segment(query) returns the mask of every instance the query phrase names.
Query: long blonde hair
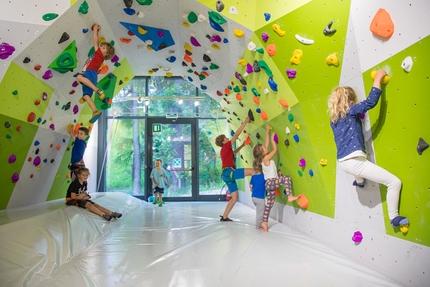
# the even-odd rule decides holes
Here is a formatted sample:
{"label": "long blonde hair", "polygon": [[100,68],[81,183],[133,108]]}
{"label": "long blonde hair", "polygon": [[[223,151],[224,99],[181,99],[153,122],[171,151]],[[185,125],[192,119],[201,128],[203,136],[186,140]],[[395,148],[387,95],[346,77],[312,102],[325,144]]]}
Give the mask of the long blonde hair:
{"label": "long blonde hair", "polygon": [[351,87],[347,86],[340,86],[335,88],[332,93],[328,101],[328,107],[330,114],[330,119],[334,124],[338,121],[340,117],[345,118],[349,110],[351,101],[357,104],[357,96],[355,92]]}
{"label": "long blonde hair", "polygon": [[264,157],[263,152],[263,145],[261,144],[256,144],[253,149],[253,157],[254,155],[253,167],[254,171],[258,173],[262,173],[262,162]]}

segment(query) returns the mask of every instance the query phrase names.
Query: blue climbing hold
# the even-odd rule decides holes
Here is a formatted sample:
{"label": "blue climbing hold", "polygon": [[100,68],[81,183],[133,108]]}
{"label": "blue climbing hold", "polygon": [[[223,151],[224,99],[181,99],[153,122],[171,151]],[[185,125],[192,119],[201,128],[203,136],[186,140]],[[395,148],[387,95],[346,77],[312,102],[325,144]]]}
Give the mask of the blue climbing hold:
{"label": "blue climbing hold", "polygon": [[134,9],[130,8],[125,8],[123,9],[126,14],[131,16],[134,15],[135,15],[136,11]]}
{"label": "blue climbing hold", "polygon": [[193,79],[190,77],[188,77],[189,82],[193,82]]}
{"label": "blue climbing hold", "polygon": [[203,90],[203,91],[207,89],[207,86],[203,85],[200,86],[201,90]]}
{"label": "blue climbing hold", "polygon": [[273,91],[278,91],[277,86],[277,85],[271,76],[270,78],[269,76],[268,83],[270,87]]}
{"label": "blue climbing hold", "polygon": [[296,142],[299,142],[299,137],[296,133],[293,137]]}
{"label": "blue climbing hold", "polygon": [[84,34],[88,32],[90,30],[88,28],[84,28],[83,30],[82,28],[82,31]]}
{"label": "blue climbing hold", "polygon": [[203,65],[202,70],[206,71],[207,69],[208,71],[208,67],[204,66]]}
{"label": "blue climbing hold", "polygon": [[171,56],[171,57],[165,59],[169,62],[172,63],[176,61],[176,57],[175,56]]}
{"label": "blue climbing hold", "polygon": [[227,38],[224,38],[223,41],[223,43],[228,43],[229,42]]}
{"label": "blue climbing hold", "polygon": [[265,20],[268,21],[270,20],[271,16],[271,14],[269,13],[264,13]]}
{"label": "blue climbing hold", "polygon": [[261,113],[261,109],[259,108],[257,108],[256,111],[257,113]]}
{"label": "blue climbing hold", "polygon": [[243,85],[242,90],[246,92],[247,90],[246,86],[244,86]]}
{"label": "blue climbing hold", "polygon": [[309,170],[309,175],[312,177],[314,175],[314,171],[313,173],[312,169]]}
{"label": "blue climbing hold", "polygon": [[224,30],[219,24],[214,21],[209,17],[209,22],[211,27],[215,30],[220,32],[224,32]]}
{"label": "blue climbing hold", "polygon": [[231,87],[230,85],[226,87],[230,90],[232,90],[232,86]]}
{"label": "blue climbing hold", "polygon": [[37,139],[34,143],[34,146],[38,146],[40,143]]}
{"label": "blue climbing hold", "polygon": [[235,133],[232,129],[231,132],[231,136],[233,137]]}

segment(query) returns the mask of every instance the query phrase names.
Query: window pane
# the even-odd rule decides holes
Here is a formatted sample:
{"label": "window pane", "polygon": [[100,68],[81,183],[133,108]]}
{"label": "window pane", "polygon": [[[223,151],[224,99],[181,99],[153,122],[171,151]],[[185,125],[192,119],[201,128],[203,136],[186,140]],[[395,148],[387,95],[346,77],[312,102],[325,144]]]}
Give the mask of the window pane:
{"label": "window pane", "polygon": [[228,136],[228,125],[226,119],[199,119],[199,158],[198,162],[199,168],[199,191],[200,195],[219,194],[224,183],[221,179],[221,172],[222,168],[221,161],[219,154],[220,148],[215,145],[215,138],[222,133]]}
{"label": "window pane", "polygon": [[112,109],[118,108],[120,112],[120,115],[125,116],[135,115],[138,116],[144,116],[146,107],[145,104],[145,100],[140,103],[135,99],[129,99],[130,96],[146,96],[146,84],[147,78],[140,77],[136,77],[131,80],[112,100],[112,105],[110,109],[108,109],[108,116],[112,116]]}
{"label": "window pane", "polygon": [[106,134],[108,146],[107,145],[106,166],[106,192],[112,192],[117,191],[126,193],[132,195],[144,195],[145,174],[143,169],[145,160],[144,148],[145,138],[145,121],[142,119],[108,119],[108,129]]}

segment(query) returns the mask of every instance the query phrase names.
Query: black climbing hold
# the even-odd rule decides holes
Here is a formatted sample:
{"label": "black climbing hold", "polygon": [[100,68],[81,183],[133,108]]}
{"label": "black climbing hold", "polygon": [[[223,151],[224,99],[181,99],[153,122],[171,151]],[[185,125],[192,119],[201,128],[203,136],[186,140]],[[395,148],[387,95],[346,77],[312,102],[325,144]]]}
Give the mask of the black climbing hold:
{"label": "black climbing hold", "polygon": [[69,110],[71,106],[71,102],[70,101],[64,106],[64,110],[66,111]]}
{"label": "black climbing hold", "polygon": [[256,138],[258,139],[262,138],[261,137],[259,133],[256,133]]}
{"label": "black climbing hold", "polygon": [[216,4],[216,9],[218,12],[222,12],[224,8],[224,5],[222,1],[217,1]]}
{"label": "black climbing hold", "polygon": [[153,68],[152,71],[154,72],[156,72],[160,69],[158,68]]}
{"label": "black climbing hold", "polygon": [[238,115],[233,111],[233,115],[236,116]]}
{"label": "black climbing hold", "polygon": [[186,62],[184,61],[182,61],[182,66],[186,67],[187,66],[188,66]]}
{"label": "black climbing hold", "polygon": [[68,33],[64,32],[63,33],[58,43],[59,44],[60,44],[68,40],[69,40],[70,37]]}
{"label": "black climbing hold", "polygon": [[123,83],[123,81],[121,79],[119,82],[119,85],[122,85]]}
{"label": "black climbing hold", "polygon": [[243,159],[243,155],[241,154],[240,158],[241,156],[241,159]]}
{"label": "black climbing hold", "polygon": [[203,61],[206,62],[210,62],[211,60],[211,59],[208,55],[204,54],[203,57]]}
{"label": "black climbing hold", "polygon": [[244,79],[240,73],[236,73],[236,76],[238,80],[239,80],[242,85],[247,85],[247,83],[245,79]]}
{"label": "black climbing hold", "polygon": [[39,148],[37,148],[35,152],[36,156],[39,152]]}
{"label": "black climbing hold", "polygon": [[327,25],[323,31],[324,35],[328,36],[330,35],[334,35],[332,34],[336,33],[337,30],[335,29],[331,29],[331,27],[333,23],[333,21],[330,21]]}
{"label": "black climbing hold", "polygon": [[4,125],[7,129],[8,128],[11,126],[10,122],[6,121]]}
{"label": "black climbing hold", "polygon": [[244,106],[242,102],[239,102],[239,104],[241,107],[245,107]]}
{"label": "black climbing hold", "polygon": [[195,67],[197,66],[193,63],[191,63],[192,68],[193,67]]}
{"label": "black climbing hold", "polygon": [[420,138],[419,139],[419,140],[417,148],[417,152],[421,155],[423,151],[427,149],[429,146],[429,145],[424,139]]}
{"label": "black climbing hold", "polygon": [[133,3],[133,0],[124,0],[124,5],[125,3],[126,8],[131,8]]}
{"label": "black climbing hold", "polygon": [[254,60],[253,67],[253,71],[256,72],[260,72],[261,69],[260,68],[258,64],[257,60]]}
{"label": "black climbing hold", "polygon": [[25,58],[23,61],[23,63],[28,63],[32,60],[30,58],[26,57]]}
{"label": "black climbing hold", "polygon": [[284,142],[285,145],[288,146],[290,145],[290,143],[288,139],[287,138]]}
{"label": "black climbing hold", "polygon": [[209,39],[212,37],[208,34],[206,34],[206,38]]}
{"label": "black climbing hold", "polygon": [[53,159],[52,158],[50,162],[52,163],[56,160]]}
{"label": "black climbing hold", "polygon": [[251,109],[249,109],[248,112],[248,118],[252,121],[256,120],[254,118],[254,117],[253,113]]}
{"label": "black climbing hold", "polygon": [[158,48],[158,50],[161,50],[167,47],[167,44],[165,43],[161,43]]}

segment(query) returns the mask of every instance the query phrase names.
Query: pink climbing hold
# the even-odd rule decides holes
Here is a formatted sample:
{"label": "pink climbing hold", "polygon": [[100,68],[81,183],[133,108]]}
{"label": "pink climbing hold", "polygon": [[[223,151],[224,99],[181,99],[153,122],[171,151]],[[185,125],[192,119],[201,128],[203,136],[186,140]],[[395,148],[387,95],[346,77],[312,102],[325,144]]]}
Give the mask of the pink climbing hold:
{"label": "pink climbing hold", "polygon": [[251,64],[247,63],[246,70],[247,73],[249,74],[253,72],[253,66]]}
{"label": "pink climbing hold", "polygon": [[219,35],[214,35],[216,36],[211,36],[209,40],[211,41],[209,42],[221,42],[222,39],[221,38]]}
{"label": "pink climbing hold", "polygon": [[16,171],[12,176],[11,179],[13,184],[14,183],[15,183],[19,181],[19,175]]}
{"label": "pink climbing hold", "polygon": [[267,42],[268,38],[269,40],[269,35],[267,33],[263,32],[261,36],[263,41],[266,42]]}
{"label": "pink climbing hold", "polygon": [[361,232],[360,231],[356,231],[353,236],[352,239],[353,242],[358,243],[362,242],[363,237]]}
{"label": "pink climbing hold", "polygon": [[42,95],[42,99],[43,101],[47,100],[48,96],[46,92],[43,92]]}
{"label": "pink climbing hold", "polygon": [[52,78],[53,76],[53,74],[51,70],[47,70],[42,77],[43,79],[47,80]]}
{"label": "pink climbing hold", "polygon": [[301,167],[305,167],[306,165],[306,160],[303,158],[302,157],[299,161],[299,166]]}
{"label": "pink climbing hold", "polygon": [[202,45],[198,42],[196,38],[192,36],[190,39],[190,41],[194,46],[199,47]]}
{"label": "pink climbing hold", "polygon": [[16,160],[16,155],[15,154],[11,154],[9,158],[8,159],[8,163],[11,164],[15,162]]}

